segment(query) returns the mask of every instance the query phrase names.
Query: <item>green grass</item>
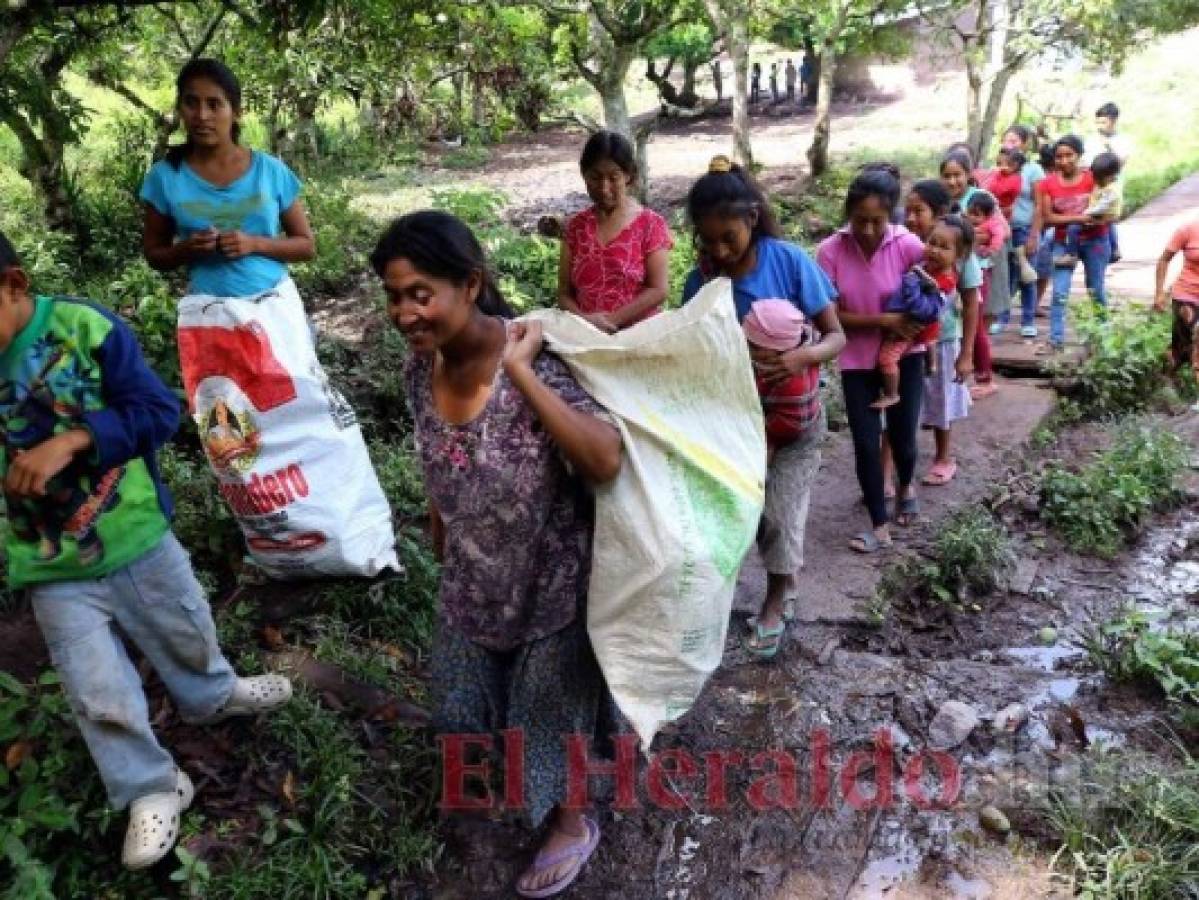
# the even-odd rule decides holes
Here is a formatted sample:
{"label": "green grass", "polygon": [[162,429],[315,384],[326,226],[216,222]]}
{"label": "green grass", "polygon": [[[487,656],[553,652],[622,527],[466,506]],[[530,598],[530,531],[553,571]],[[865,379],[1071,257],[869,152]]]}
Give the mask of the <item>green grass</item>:
{"label": "green grass", "polygon": [[1179,746],[1176,760],[1164,762],[1132,752],[1093,753],[1084,759],[1082,781],[1074,790],[1056,793],[1049,819],[1061,842],[1054,864],[1071,879],[1074,896],[1091,900],[1114,898],[1191,898],[1199,881],[1199,760]]}

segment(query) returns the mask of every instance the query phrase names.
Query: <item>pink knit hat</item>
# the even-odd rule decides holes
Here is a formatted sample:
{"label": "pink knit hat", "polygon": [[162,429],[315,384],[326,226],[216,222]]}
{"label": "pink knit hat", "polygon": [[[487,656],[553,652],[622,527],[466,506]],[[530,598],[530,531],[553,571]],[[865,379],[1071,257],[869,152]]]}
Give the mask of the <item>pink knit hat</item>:
{"label": "pink knit hat", "polygon": [[742,323],[745,335],[754,344],[762,348],[779,351],[790,350],[804,343],[810,335],[810,329],[803,313],[791,301],[780,299],[764,299],[754,302]]}

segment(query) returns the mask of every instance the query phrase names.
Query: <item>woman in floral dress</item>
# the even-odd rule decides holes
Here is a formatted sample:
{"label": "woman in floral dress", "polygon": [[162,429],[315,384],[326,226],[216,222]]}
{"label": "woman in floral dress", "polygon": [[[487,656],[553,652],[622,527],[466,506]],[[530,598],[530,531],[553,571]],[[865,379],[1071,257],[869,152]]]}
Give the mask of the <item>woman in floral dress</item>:
{"label": "woman in floral dress", "polygon": [[435,551],[442,563],[438,629],[430,662],[436,726],[445,746],[453,735],[517,733],[523,745],[523,802],[529,820],[537,828],[556,810],[540,853],[515,885],[522,897],[549,897],[567,888],[600,841],[598,824],[577,808],[566,809],[567,735],[593,738],[607,722],[608,694],[587,635],[585,611],[594,518],[590,487],[615,479],[622,464],[621,437],[602,409],[576,382],[560,359],[543,350],[539,323],[515,323],[488,273],[481,245],[462,222],[443,212],[423,211],[396,219],[380,240],[370,260],[387,293],[389,318],[405,337],[412,352],[405,365],[407,396],[430,505]]}

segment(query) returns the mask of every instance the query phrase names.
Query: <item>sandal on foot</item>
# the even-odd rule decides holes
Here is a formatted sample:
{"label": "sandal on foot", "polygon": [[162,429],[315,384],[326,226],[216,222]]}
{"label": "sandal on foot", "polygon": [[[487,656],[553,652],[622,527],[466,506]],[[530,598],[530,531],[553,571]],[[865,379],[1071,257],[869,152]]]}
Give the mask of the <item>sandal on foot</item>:
{"label": "sandal on foot", "polygon": [[182,770],[176,769],[176,790],[147,795],[136,799],[130,804],[130,818],[122,854],[122,862],[128,869],[135,870],[142,869],[152,865],[168,854],[177,841],[180,829],[180,814],[189,807],[194,797],[194,788],[188,776]]}
{"label": "sandal on foot", "polygon": [[852,550],[864,554],[874,554],[881,550],[891,548],[892,542],[889,538],[885,541],[880,539],[872,531],[866,531],[854,536],[850,541],[849,545]]}
{"label": "sandal on foot", "polygon": [[919,514],[920,509],[918,497],[910,496],[897,500],[895,518],[896,523],[902,527],[908,527],[915,521]]}
{"label": "sandal on foot", "polygon": [[570,860],[571,864],[557,880],[539,889],[523,889],[518,883],[515,887],[516,893],[525,898],[547,898],[559,894],[572,884],[598,845],[600,838],[600,829],[597,823],[585,815],[582,819],[589,835],[578,843],[551,854],[540,852],[536,856],[532,865],[524,874],[539,875]]}
{"label": "sandal on foot", "polygon": [[947,462],[935,462],[926,474],[922,479],[923,485],[936,486],[942,486],[947,484],[955,477],[957,470],[957,465],[955,460],[951,460]]}
{"label": "sandal on foot", "polygon": [[269,673],[264,675],[242,678],[238,678],[230,695],[224,706],[211,717],[205,720],[203,724],[212,724],[230,717],[255,715],[270,712],[286,704],[292,697],[292,686],[290,680],[279,674]]}
{"label": "sandal on foot", "polygon": [[977,401],[988,397],[998,392],[999,388],[993,381],[979,382],[970,389],[971,399]]}
{"label": "sandal on foot", "polygon": [[777,654],[784,635],[786,626],[785,622],[781,622],[773,628],[766,628],[755,620],[750,634],[743,641],[745,649],[752,654],[763,659],[771,659]]}

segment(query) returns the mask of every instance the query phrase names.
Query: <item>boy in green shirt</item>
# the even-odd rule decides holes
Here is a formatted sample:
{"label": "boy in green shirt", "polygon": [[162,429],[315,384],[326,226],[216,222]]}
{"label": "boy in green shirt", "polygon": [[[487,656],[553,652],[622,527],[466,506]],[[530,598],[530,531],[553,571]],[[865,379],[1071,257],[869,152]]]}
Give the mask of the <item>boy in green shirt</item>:
{"label": "boy in green shirt", "polygon": [[131,869],[149,866],[167,854],[178,838],[180,815],[194,797],[192,783],[153,736],[140,678],[128,655],[120,635],[134,642],[157,671],[185,720],[206,721],[273,710],[291,697],[290,682],[277,674],[240,679],[220,651],[209,605],[170,526],[171,499],[159,475],[155,453],[174,434],[179,422],[179,402],[148,367],[130,329],[110,312],[81,300],[35,296],[9,240],[0,232],[0,468],[9,527],[5,550],[9,586],[29,589],[32,607],[83,735],[115,808],[131,807],[122,861]]}

